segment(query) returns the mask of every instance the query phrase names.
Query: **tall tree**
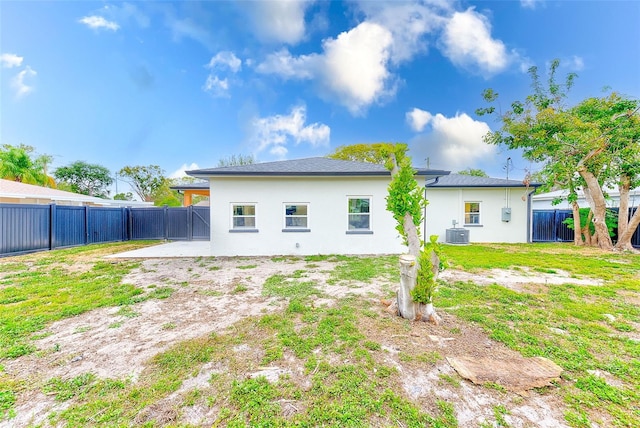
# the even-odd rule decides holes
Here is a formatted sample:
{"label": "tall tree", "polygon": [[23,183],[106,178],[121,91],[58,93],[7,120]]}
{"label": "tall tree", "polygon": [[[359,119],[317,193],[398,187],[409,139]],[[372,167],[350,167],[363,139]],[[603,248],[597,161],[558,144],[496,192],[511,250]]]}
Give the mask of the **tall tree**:
{"label": "tall tree", "polygon": [[108,196],[108,192],[107,187],[112,184],[113,179],[109,170],[105,167],[98,164],[92,164],[82,161],[76,161],[66,166],[60,167],[55,170],[54,174],[57,180],[70,186],[71,190],[77,193],[104,198]]}
{"label": "tall tree", "polygon": [[0,146],[0,178],[24,183],[50,187],[55,187],[55,181],[47,173],[47,167],[52,158],[48,155],[35,156],[33,147],[25,145],[14,146],[7,144]]}
{"label": "tall tree", "polygon": [[218,167],[235,166],[247,165],[255,163],[255,157],[252,155],[246,155],[240,154],[236,155],[234,154],[226,158],[219,159],[218,163]]}
{"label": "tall tree", "polygon": [[393,149],[390,150],[391,144],[387,143],[374,143],[370,144],[360,143],[361,144],[345,145],[337,147],[333,153],[326,156],[330,158],[341,160],[356,161],[372,163],[384,165],[389,161],[387,153],[391,153]]}
{"label": "tall tree", "polygon": [[117,173],[125,181],[129,183],[134,191],[143,201],[150,202],[154,201],[154,196],[166,183],[165,171],[157,165],[151,165],[147,166],[125,166]]}
{"label": "tall tree", "polygon": [[[606,223],[606,189],[613,184],[619,186],[621,211],[628,209],[628,198],[627,183],[630,187],[640,179],[640,163],[637,155],[640,150],[640,120],[638,113],[640,102],[614,93],[598,98],[588,98],[574,106],[567,106],[567,96],[576,77],[573,73],[568,75],[563,83],[557,82],[556,75],[560,63],[557,59],[550,64],[548,81],[542,83],[536,67],[531,67],[529,71],[532,81],[532,93],[523,101],[514,101],[506,112],[501,112],[495,105],[499,95],[491,89],[485,90],[483,97],[491,106],[477,110],[478,115],[495,114],[502,124],[501,129],[489,133],[485,138],[488,143],[505,145],[512,149],[522,149],[525,158],[543,164],[544,188],[550,189],[559,184],[569,191],[568,199],[573,209],[577,245],[582,243],[579,217],[578,192],[581,189],[593,214],[592,219],[595,229],[595,243],[603,249],[612,250],[613,245]],[[624,212],[619,225],[622,231],[621,237],[615,247],[619,249],[631,249],[630,239],[640,220],[640,210],[636,210],[632,219],[626,219]]]}
{"label": "tall tree", "polygon": [[471,176],[484,177],[489,177],[487,173],[484,170],[480,169],[473,169],[469,167],[469,168],[466,169],[461,171],[458,171],[458,174],[463,175]]}

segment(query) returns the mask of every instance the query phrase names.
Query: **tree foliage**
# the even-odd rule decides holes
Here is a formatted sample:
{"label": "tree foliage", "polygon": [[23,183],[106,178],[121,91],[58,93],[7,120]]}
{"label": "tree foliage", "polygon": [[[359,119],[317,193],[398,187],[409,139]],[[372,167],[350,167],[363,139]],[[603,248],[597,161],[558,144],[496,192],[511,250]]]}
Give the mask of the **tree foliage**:
{"label": "tree foliage", "polygon": [[239,155],[232,154],[230,157],[224,158],[219,159],[218,163],[218,167],[235,166],[249,165],[255,163],[255,158],[253,155],[249,155],[237,154]]}
{"label": "tree foliage", "polygon": [[155,200],[155,196],[164,186],[168,187],[167,180],[164,170],[157,165],[151,165],[147,166],[125,166],[117,173],[125,181],[129,183],[136,194],[140,197],[142,201],[151,202]]}
{"label": "tree foliage", "polygon": [[[640,209],[629,219],[627,215],[629,189],[640,185],[640,102],[613,92],[600,97],[588,98],[573,106],[566,106],[568,95],[576,77],[573,73],[567,75],[563,83],[559,83],[556,77],[560,62],[556,60],[551,63],[546,82],[542,81],[535,66],[529,70],[532,82],[532,92],[524,101],[513,101],[505,112],[501,111],[498,103],[499,95],[491,89],[484,90],[483,97],[490,106],[476,110],[479,115],[490,114],[497,116],[502,125],[500,129],[489,133],[485,138],[488,143],[504,145],[511,149],[521,149],[525,158],[542,164],[543,191],[559,186],[568,190],[567,199],[572,206],[574,218],[579,218],[578,191],[583,192],[591,210],[597,245],[604,249],[612,249],[613,245],[606,223],[606,189],[617,186],[620,191],[620,213],[617,248],[631,249],[630,239],[640,222]],[[576,222],[576,244],[584,244],[580,237],[584,235]]]}
{"label": "tree foliage", "polygon": [[338,146],[334,152],[328,155],[329,158],[341,160],[365,162],[386,165],[389,160],[389,153],[394,152],[393,144],[387,143],[378,143],[366,144],[363,143],[359,144]]}
{"label": "tree foliage", "polygon": [[54,174],[58,181],[68,184],[73,192],[96,197],[106,198],[108,195],[107,187],[113,183],[113,179],[109,170],[105,167],[98,164],[92,164],[82,161],[76,161],[67,166],[57,168]]}
{"label": "tree foliage", "polygon": [[52,157],[48,155],[35,156],[33,147],[25,145],[14,146],[5,144],[0,147],[0,178],[24,183],[49,187],[56,187],[54,179],[48,175],[47,170],[48,164],[51,163]]}
{"label": "tree foliage", "polygon": [[457,174],[470,176],[483,177],[489,177],[487,173],[484,170],[480,169],[473,169],[469,167],[469,168],[460,171],[459,170]]}

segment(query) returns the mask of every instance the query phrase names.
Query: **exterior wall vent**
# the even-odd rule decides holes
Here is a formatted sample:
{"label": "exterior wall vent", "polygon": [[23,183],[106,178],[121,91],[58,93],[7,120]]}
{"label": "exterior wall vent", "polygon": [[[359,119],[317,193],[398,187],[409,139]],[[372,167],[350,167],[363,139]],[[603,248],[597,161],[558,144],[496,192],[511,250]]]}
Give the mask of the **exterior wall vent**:
{"label": "exterior wall vent", "polygon": [[445,242],[451,244],[469,244],[469,230],[462,228],[453,228],[449,229],[446,229],[446,233]]}

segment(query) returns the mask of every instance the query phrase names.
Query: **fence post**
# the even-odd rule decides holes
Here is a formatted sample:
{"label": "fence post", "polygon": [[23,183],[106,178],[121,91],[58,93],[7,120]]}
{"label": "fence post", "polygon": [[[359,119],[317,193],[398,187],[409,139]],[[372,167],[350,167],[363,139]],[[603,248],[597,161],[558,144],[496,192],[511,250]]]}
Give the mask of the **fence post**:
{"label": "fence post", "polygon": [[84,208],[85,228],[85,245],[89,244],[89,207],[85,205]]}
{"label": "fence post", "polygon": [[193,211],[193,207],[194,206],[190,205],[187,208],[187,240],[192,242],[193,238],[193,218],[194,214]]}
{"label": "fence post", "polygon": [[49,227],[49,250],[53,250],[56,246],[56,236],[55,231],[57,220],[57,208],[55,203],[50,204]]}
{"label": "fence post", "polygon": [[133,222],[132,207],[128,207],[126,208],[127,214],[127,240],[133,240]]}
{"label": "fence post", "polygon": [[169,214],[168,205],[165,205],[163,211],[164,217],[163,215],[164,221],[164,239],[168,241],[169,233]]}

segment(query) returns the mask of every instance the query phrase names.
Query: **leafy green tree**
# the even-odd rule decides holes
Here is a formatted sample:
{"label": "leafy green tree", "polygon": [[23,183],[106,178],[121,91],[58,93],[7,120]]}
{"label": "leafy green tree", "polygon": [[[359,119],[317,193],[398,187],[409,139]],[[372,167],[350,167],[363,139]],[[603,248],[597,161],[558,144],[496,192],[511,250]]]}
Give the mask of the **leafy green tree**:
{"label": "leafy green tree", "polygon": [[467,169],[460,171],[458,171],[458,174],[463,175],[481,177],[489,177],[487,173],[483,170],[481,169],[477,169],[467,168]]}
{"label": "leafy green tree", "polygon": [[110,171],[106,167],[96,164],[92,164],[82,161],[76,161],[66,166],[60,167],[55,170],[54,175],[58,181],[68,184],[73,192],[96,197],[105,198],[108,196],[108,192],[107,187],[112,184],[113,180]]}
{"label": "leafy green tree", "polygon": [[134,197],[132,193],[130,192],[123,192],[121,193],[117,193],[113,198],[114,200],[133,201],[134,199]]}
{"label": "leafy green tree", "polygon": [[3,144],[0,149],[0,178],[8,180],[49,187],[56,187],[54,179],[47,174],[47,167],[53,158],[48,155],[35,156],[33,147],[25,145],[14,146],[7,144]]}
{"label": "leafy green tree", "polygon": [[219,159],[218,163],[218,167],[235,166],[239,166],[252,164],[256,163],[255,157],[252,155],[246,155],[240,154],[236,155],[234,154],[226,158]]}
{"label": "leafy green tree", "polygon": [[118,172],[118,176],[131,185],[135,193],[144,201],[149,202],[153,202],[156,195],[162,186],[166,185],[167,179],[165,176],[165,171],[157,165],[151,165],[147,166],[125,166]]}
{"label": "leafy green tree", "polygon": [[[632,249],[630,241],[633,233],[640,223],[640,209],[631,218],[627,218],[629,188],[640,185],[640,102],[614,92],[602,97],[588,98],[573,106],[567,106],[567,96],[577,76],[569,73],[563,83],[558,83],[556,75],[560,62],[556,60],[551,63],[546,84],[541,81],[536,67],[529,68],[533,91],[524,101],[514,101],[504,113],[497,105],[498,93],[488,88],[482,95],[490,106],[476,110],[479,115],[490,114],[497,116],[502,125],[500,129],[489,133],[485,138],[488,143],[504,145],[511,149],[521,149],[525,158],[542,164],[543,190],[559,186],[568,190],[568,200],[572,207],[574,219],[579,219],[578,193],[581,189],[594,216],[592,220],[595,230],[595,239],[591,241],[607,251],[614,248],[606,222],[606,188],[616,185],[620,191],[620,212],[617,249]],[[585,244],[579,222],[575,221],[577,245]]]}
{"label": "leafy green tree", "polygon": [[337,147],[334,152],[326,156],[333,159],[343,160],[365,162],[385,165],[389,159],[387,153],[393,152],[393,144],[387,143],[374,143],[370,144],[360,143],[361,144],[345,145]]}

